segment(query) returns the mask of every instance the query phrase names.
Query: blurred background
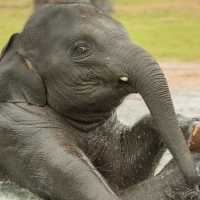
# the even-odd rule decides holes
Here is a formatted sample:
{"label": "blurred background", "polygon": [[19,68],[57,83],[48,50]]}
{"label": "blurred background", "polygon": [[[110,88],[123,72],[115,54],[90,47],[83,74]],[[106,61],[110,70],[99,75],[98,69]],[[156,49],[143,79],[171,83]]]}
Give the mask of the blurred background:
{"label": "blurred background", "polygon": [[[145,48],[158,60],[179,60],[183,61],[200,60],[200,0],[111,0],[90,0],[93,2],[97,2],[96,5],[107,11],[112,11],[113,7],[115,11],[114,13],[109,13],[112,17],[121,22],[127,29],[133,42]],[[23,26],[34,9],[34,0],[0,0],[0,17],[1,21],[0,26],[0,50],[3,47],[11,34],[16,32],[20,32]],[[36,0],[39,2],[46,2],[49,0]],[[89,0],[78,0],[84,2],[89,2]],[[108,6],[112,5],[112,8]]]}

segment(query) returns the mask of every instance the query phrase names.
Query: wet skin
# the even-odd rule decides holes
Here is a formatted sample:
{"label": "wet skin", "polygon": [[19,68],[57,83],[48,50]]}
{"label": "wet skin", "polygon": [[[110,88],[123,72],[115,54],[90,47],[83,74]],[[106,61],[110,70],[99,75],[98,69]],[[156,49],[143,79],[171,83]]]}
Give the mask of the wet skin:
{"label": "wet skin", "polygon": [[[155,60],[144,50],[131,42],[126,31],[123,26],[106,16],[100,11],[89,5],[78,4],[48,5],[38,10],[29,20],[22,33],[13,35],[2,52],[0,64],[0,157],[1,165],[8,175],[18,183],[43,199],[61,200],[94,199],[108,199],[112,200],[132,198],[143,199],[144,195],[142,190],[136,190],[140,186],[144,191],[151,181],[158,185],[159,194],[163,199],[167,199],[165,190],[159,187],[161,181],[164,185],[169,184],[161,179],[155,180],[151,177],[167,145],[172,152],[184,176],[177,174],[178,180],[175,189],[172,187],[167,194],[176,200],[176,187],[190,196],[189,189],[196,190],[199,182],[193,160],[186,143],[188,129],[193,121],[198,121],[198,118],[190,119],[175,115],[166,81],[162,72]],[[116,119],[115,109],[126,95],[137,92],[141,94],[151,113],[141,119],[130,129]],[[154,199],[158,198],[149,190],[147,195]],[[146,186],[140,185],[143,180]],[[174,164],[174,169],[179,169]],[[186,185],[182,188],[183,182]]]}
{"label": "wet skin", "polygon": [[[94,199],[97,194],[100,199],[147,199],[158,199],[158,196],[163,199],[174,199],[178,196],[181,198],[190,191],[186,185],[180,170],[175,162],[167,167],[157,178],[152,177],[154,170],[165,148],[160,138],[155,124],[149,115],[144,117],[134,125],[132,129],[130,130],[118,121],[115,114],[107,121],[95,125],[92,130],[86,133],[85,131],[77,131],[77,127],[70,125],[70,121],[57,113],[47,106],[43,107],[38,107],[21,103],[16,104],[10,103],[1,103],[1,123],[5,126],[1,126],[1,139],[0,143],[1,149],[1,159],[4,169],[9,176],[17,183],[44,199],[78,199]],[[191,126],[193,121],[197,121],[197,118],[191,119],[178,115],[179,123],[186,138],[188,138],[188,127]],[[110,188],[115,192],[116,196],[112,193]],[[166,195],[166,187],[168,187],[167,196]],[[150,189],[153,182],[154,188]],[[156,189],[156,194],[151,192]],[[20,135],[15,133],[20,131]]]}

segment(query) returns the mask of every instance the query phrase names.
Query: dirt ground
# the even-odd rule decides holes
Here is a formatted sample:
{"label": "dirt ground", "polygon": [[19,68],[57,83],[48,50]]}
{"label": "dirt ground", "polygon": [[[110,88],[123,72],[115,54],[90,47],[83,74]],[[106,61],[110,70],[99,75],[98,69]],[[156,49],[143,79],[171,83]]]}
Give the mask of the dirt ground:
{"label": "dirt ground", "polygon": [[192,89],[200,88],[200,61],[186,62],[170,61],[166,61],[168,62],[159,62],[160,65],[165,75],[170,88],[170,89],[175,88],[194,88]]}

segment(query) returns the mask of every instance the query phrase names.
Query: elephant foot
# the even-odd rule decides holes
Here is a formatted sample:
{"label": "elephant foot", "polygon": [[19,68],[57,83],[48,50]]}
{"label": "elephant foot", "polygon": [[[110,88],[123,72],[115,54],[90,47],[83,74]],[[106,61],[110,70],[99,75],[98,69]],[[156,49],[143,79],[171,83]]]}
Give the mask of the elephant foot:
{"label": "elephant foot", "polygon": [[200,198],[199,194],[195,191],[191,191],[184,196],[184,200],[199,200]]}
{"label": "elephant foot", "polygon": [[196,121],[194,122],[193,123],[189,130],[189,133],[191,133],[191,135],[188,142],[188,146],[190,150],[200,150],[200,122]]}
{"label": "elephant foot", "polygon": [[185,195],[183,199],[186,200],[199,200],[200,198],[199,194],[195,191],[191,191]]}

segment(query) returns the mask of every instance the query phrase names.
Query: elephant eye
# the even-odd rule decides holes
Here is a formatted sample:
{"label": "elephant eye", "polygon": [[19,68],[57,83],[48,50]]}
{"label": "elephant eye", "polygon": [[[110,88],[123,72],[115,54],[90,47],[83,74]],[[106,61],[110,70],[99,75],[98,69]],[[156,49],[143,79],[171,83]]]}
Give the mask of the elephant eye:
{"label": "elephant eye", "polygon": [[72,45],[70,53],[71,58],[75,60],[79,60],[83,59],[92,54],[93,50],[93,46],[92,45],[89,41],[85,40],[79,40],[75,42]]}
{"label": "elephant eye", "polygon": [[77,51],[78,49],[78,52],[82,53],[80,52],[84,52],[88,50],[89,50],[89,48],[81,46],[82,47],[78,47]]}

